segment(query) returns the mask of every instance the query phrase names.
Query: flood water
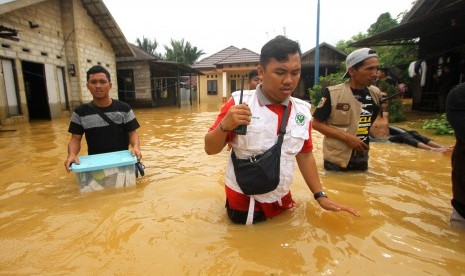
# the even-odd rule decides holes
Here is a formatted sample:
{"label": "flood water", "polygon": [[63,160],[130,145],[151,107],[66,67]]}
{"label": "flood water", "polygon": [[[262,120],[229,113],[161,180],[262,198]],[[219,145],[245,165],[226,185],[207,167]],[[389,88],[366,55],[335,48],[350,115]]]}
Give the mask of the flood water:
{"label": "flood water", "polygon": [[[405,145],[382,143],[371,144],[370,171],[363,173],[330,173],[323,170],[321,152],[322,135],[314,131],[315,153],[322,183],[330,198],[349,204],[359,210],[362,216],[357,218],[345,213],[326,212],[316,203],[298,171],[291,189],[298,206],[266,222],[250,226],[241,226],[230,223],[225,213],[224,176],[228,154],[227,150],[215,156],[205,155],[203,148],[203,136],[216,116],[220,106],[186,107],[177,108],[137,109],[136,114],[141,125],[139,130],[146,173],[133,188],[108,190],[80,194],[75,173],[66,173],[63,166],[69,135],[67,131],[69,118],[15,125],[15,131],[0,132],[0,275],[61,275],[65,274],[82,275],[459,275],[465,273],[465,231],[449,227],[449,216],[451,211],[450,156],[418,149]],[[428,134],[433,140],[449,145],[456,141],[452,136],[435,136]],[[80,153],[87,153],[85,145]]]}

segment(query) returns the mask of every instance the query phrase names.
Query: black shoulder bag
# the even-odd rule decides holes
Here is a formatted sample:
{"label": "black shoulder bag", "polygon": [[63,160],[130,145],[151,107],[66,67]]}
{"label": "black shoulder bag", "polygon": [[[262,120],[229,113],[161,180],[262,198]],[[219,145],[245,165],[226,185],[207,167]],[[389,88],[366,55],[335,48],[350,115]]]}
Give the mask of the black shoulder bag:
{"label": "black shoulder bag", "polygon": [[262,154],[250,157],[249,159],[237,159],[234,150],[232,150],[231,156],[237,182],[239,186],[245,195],[251,195],[264,194],[275,190],[279,184],[280,180],[280,166],[281,150],[289,114],[286,106],[284,109],[284,114],[281,125],[277,143]]}
{"label": "black shoulder bag", "polygon": [[[117,129],[122,135],[123,129],[119,126],[113,121],[101,110],[91,102],[88,105],[96,111],[99,116],[103,119],[111,126]],[[140,172],[141,176],[144,176],[145,172],[144,173],[145,166],[141,163],[139,159],[138,159],[135,165],[135,173],[137,178]]]}

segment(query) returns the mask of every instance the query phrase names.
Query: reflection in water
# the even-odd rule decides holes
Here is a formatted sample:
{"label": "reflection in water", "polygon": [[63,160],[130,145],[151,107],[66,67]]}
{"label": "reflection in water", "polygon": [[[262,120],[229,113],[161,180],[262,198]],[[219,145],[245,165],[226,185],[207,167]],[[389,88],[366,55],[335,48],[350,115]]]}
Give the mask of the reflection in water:
{"label": "reflection in water", "polygon": [[[322,136],[314,131],[315,152],[322,182],[330,197],[361,210],[362,218],[323,211],[315,202],[298,172],[292,188],[298,207],[266,222],[249,227],[232,225],[225,215],[223,180],[228,151],[209,157],[203,152],[203,136],[217,114],[220,106],[135,110],[141,126],[140,133],[146,176],[138,180],[137,188],[107,190],[80,195],[76,175],[66,173],[62,165],[66,154],[68,117],[59,120],[16,125],[16,131],[0,132],[0,274],[56,274],[199,275],[283,274],[306,275],[320,274],[407,275],[429,274],[438,275],[457,275],[465,271],[465,231],[449,227],[451,189],[450,178],[450,156],[417,149],[404,145],[376,143],[372,145],[370,169],[367,173],[329,173],[322,170],[321,149]],[[451,144],[455,141],[450,137],[431,137],[444,144]]]}

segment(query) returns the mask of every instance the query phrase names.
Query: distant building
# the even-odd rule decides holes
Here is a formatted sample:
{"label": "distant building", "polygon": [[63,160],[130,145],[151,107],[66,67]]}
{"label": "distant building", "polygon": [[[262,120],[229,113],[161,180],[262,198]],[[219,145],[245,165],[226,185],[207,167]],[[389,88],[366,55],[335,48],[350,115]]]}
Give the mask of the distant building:
{"label": "distant building", "polygon": [[259,54],[244,48],[240,49],[233,46],[228,47],[196,63],[192,67],[200,71],[204,75],[200,75],[198,81],[198,85],[199,101],[203,103],[211,103],[224,102],[230,97],[231,93],[241,89],[242,76],[244,76],[244,87],[247,83],[247,73],[253,69],[257,68],[259,61]]}
{"label": "distant building", "polygon": [[111,96],[117,99],[116,70],[116,62],[115,57],[132,56],[133,54],[125,38],[106,7],[101,0],[17,0],[0,5],[0,65],[2,69],[0,76],[0,124],[8,124],[19,122],[25,122],[36,119],[51,119],[69,115],[74,108],[83,102],[91,101],[92,97],[86,86],[86,72],[91,66],[99,64],[109,70],[113,78],[114,85],[111,91]]}
{"label": "distant building", "polygon": [[130,44],[131,48],[135,55],[131,57],[117,57],[117,65],[118,98],[134,107],[154,107],[180,105],[184,94],[189,94],[189,101],[197,101],[196,85],[192,85],[200,72],[192,68],[188,65],[176,62],[162,60],[148,53],[134,45]]}
{"label": "distant building", "polygon": [[[341,65],[343,69],[345,65],[344,63],[347,55],[342,51],[335,47],[324,42],[319,45],[319,76],[327,76],[331,74],[336,73],[341,70]],[[298,90],[294,92],[294,96],[304,99],[309,100],[307,91],[314,86],[315,82],[315,55],[316,47],[302,54],[302,68],[301,79]]]}

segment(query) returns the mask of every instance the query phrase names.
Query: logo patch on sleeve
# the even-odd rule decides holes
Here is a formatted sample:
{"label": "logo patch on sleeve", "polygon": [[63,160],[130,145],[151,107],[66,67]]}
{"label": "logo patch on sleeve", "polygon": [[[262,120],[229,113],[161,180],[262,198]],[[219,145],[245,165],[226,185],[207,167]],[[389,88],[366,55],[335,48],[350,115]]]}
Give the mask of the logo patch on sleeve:
{"label": "logo patch on sleeve", "polygon": [[322,97],[320,100],[320,101],[317,106],[317,108],[319,108],[323,106],[324,106],[325,103],[327,99],[325,98],[327,97]]}
{"label": "logo patch on sleeve", "polygon": [[295,118],[296,122],[299,126],[303,126],[305,122],[305,115],[299,112],[296,116]]}

